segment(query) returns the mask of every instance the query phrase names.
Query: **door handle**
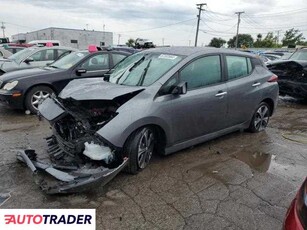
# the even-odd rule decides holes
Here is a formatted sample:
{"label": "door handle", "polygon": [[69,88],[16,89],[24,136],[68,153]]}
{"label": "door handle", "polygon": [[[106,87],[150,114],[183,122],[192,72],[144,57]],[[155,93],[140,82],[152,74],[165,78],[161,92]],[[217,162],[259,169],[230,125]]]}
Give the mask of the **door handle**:
{"label": "door handle", "polygon": [[214,96],[218,97],[221,97],[227,94],[228,93],[224,91],[223,92],[219,92]]}
{"label": "door handle", "polygon": [[258,82],[254,82],[252,86],[252,87],[256,87],[260,85],[262,83]]}

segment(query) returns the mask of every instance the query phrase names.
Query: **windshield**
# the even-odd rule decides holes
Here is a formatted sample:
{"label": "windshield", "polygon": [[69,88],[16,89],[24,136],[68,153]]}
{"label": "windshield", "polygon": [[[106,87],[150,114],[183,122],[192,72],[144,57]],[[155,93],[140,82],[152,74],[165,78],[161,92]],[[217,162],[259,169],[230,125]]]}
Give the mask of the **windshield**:
{"label": "windshield", "polygon": [[167,54],[155,53],[137,53],[128,57],[123,61],[118,64],[113,72],[110,76],[109,81],[112,83],[133,86],[148,86],[152,84],[163,76],[167,72],[179,62],[184,58],[181,56]]}
{"label": "windshield", "polygon": [[66,70],[73,66],[90,53],[88,51],[84,51],[82,52],[73,52],[56,61],[49,66],[52,67],[59,69],[63,69]]}
{"label": "windshield", "polygon": [[300,50],[298,51],[297,51],[294,53],[293,54],[290,58],[290,60],[302,60],[307,61],[307,50]]}
{"label": "windshield", "polygon": [[10,56],[8,59],[16,61],[18,63],[19,63],[30,55],[33,51],[37,49],[38,48],[27,48],[25,49],[24,49]]}

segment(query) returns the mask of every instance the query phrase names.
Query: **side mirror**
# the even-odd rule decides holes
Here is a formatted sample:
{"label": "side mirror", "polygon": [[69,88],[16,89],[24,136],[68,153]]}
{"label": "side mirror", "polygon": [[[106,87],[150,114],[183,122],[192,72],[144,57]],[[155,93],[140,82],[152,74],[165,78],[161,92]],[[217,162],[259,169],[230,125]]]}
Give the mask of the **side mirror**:
{"label": "side mirror", "polygon": [[28,64],[29,64],[29,63],[34,61],[35,60],[31,57],[29,57],[23,61]]}
{"label": "side mirror", "polygon": [[77,69],[76,72],[77,75],[80,76],[88,71],[85,69]]}
{"label": "side mirror", "polygon": [[186,94],[187,92],[187,82],[181,82],[177,84],[172,91],[172,94],[175,95]]}
{"label": "side mirror", "polygon": [[105,73],[103,76],[103,80],[109,82],[110,77],[111,73]]}

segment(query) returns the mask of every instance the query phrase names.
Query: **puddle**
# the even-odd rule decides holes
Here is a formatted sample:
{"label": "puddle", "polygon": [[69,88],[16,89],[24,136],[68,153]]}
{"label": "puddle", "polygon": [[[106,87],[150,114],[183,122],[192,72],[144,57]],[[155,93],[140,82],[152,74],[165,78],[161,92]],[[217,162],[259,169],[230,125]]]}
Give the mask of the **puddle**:
{"label": "puddle", "polygon": [[282,134],[283,138],[287,139],[288,140],[303,144],[307,144],[307,133],[305,132],[300,131],[296,131],[294,132],[290,132]]}
{"label": "puddle", "polygon": [[239,152],[231,156],[247,164],[250,168],[260,172],[264,172],[268,171],[269,167],[270,167],[272,155],[267,153],[261,152],[247,153],[249,152]]}

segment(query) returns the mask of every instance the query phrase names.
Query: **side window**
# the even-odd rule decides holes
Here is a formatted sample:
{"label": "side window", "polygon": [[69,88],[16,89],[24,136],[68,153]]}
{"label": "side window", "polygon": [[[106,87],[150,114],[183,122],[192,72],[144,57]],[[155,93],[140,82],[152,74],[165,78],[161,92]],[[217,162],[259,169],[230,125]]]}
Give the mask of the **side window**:
{"label": "side window", "polygon": [[120,54],[112,54],[113,60],[113,65],[115,66],[117,64],[127,56]]}
{"label": "side window", "polygon": [[176,76],[171,77],[161,88],[159,92],[159,96],[166,95],[166,94],[170,94],[174,88],[176,84],[178,84],[179,83],[178,74],[178,73],[174,75]]}
{"label": "side window", "polygon": [[54,50],[50,49],[48,50],[42,50],[37,52],[30,56],[35,61],[50,61],[54,60]]}
{"label": "side window", "polygon": [[43,51],[39,51],[30,56],[32,58],[33,58],[34,61],[42,61],[44,56],[45,56],[46,50],[41,50]]}
{"label": "side window", "polygon": [[237,56],[226,56],[227,67],[228,75],[228,79],[232,79],[239,78],[249,75],[252,71],[252,67],[250,58],[243,57]]}
{"label": "side window", "polygon": [[43,56],[43,61],[51,61],[55,59],[54,56],[54,50],[50,49],[45,51],[47,52],[46,53],[44,57]]}
{"label": "side window", "polygon": [[57,59],[60,59],[67,55],[71,53],[73,51],[67,50],[57,50]]}
{"label": "side window", "polygon": [[93,56],[85,61],[81,66],[83,68],[89,71],[102,70],[109,69],[109,54],[103,53],[105,54],[100,54]]}
{"label": "side window", "polygon": [[221,82],[222,79],[221,74],[221,65],[220,58],[219,54],[214,56],[209,56],[197,59],[186,66],[180,73],[180,80],[182,81],[186,81],[188,86],[188,90],[189,90]]}

